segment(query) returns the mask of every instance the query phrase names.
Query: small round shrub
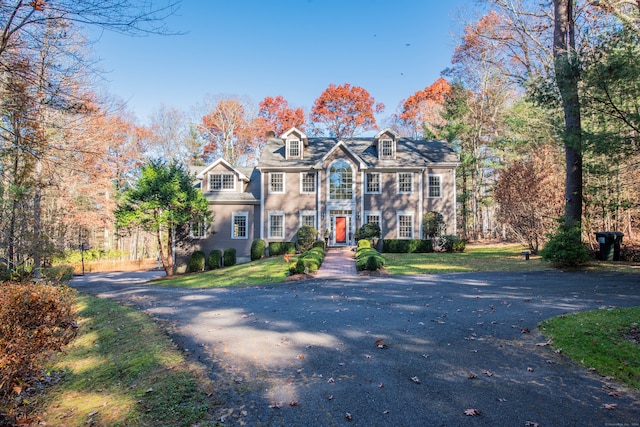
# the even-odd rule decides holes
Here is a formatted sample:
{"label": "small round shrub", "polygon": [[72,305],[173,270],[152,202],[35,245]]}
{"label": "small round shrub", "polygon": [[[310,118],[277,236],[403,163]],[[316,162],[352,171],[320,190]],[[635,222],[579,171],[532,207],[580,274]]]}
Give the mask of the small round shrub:
{"label": "small round shrub", "polygon": [[201,251],[195,251],[192,255],[189,261],[188,266],[188,272],[197,272],[204,271],[205,265],[205,253]]}
{"label": "small round shrub", "polygon": [[266,242],[262,239],[257,239],[252,242],[251,249],[251,260],[254,261],[260,259],[264,256],[266,247]]}
{"label": "small round shrub", "polygon": [[236,256],[236,249],[234,248],[229,248],[224,251],[224,266],[231,266],[235,265],[237,261]]}
{"label": "small round shrub", "polygon": [[378,270],[381,266],[381,264],[375,256],[371,255],[367,257],[366,265],[365,265],[367,270],[374,271]]}
{"label": "small round shrub", "polygon": [[371,248],[371,242],[368,240],[362,239],[358,241],[357,248]]}
{"label": "small round shrub", "polygon": [[213,249],[215,250],[210,251],[208,262],[209,269],[213,270],[221,267],[222,253],[222,251],[218,249]]}
{"label": "small round shrub", "polygon": [[317,239],[319,232],[315,228],[305,225],[299,228],[296,234],[298,249],[303,252],[309,250]]}
{"label": "small round shrub", "polygon": [[301,274],[305,273],[306,266],[305,265],[304,259],[300,258],[299,258],[296,263],[295,270],[296,274]]}
{"label": "small round shrub", "polygon": [[321,248],[324,252],[326,246],[324,241],[322,240],[317,240],[313,242],[312,248]]}
{"label": "small round shrub", "polygon": [[590,258],[588,251],[581,241],[581,227],[579,222],[572,225],[561,223],[554,234],[549,235],[549,240],[540,252],[541,257],[550,262],[556,267],[575,267],[586,263]]}

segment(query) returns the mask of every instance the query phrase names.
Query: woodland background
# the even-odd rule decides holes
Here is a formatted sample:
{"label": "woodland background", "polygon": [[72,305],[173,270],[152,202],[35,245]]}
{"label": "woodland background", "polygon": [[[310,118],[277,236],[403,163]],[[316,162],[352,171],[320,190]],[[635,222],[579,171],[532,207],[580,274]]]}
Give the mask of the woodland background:
{"label": "woodland background", "polygon": [[144,14],[128,0],[0,1],[0,255],[9,267],[48,265],[60,257],[73,258],[83,244],[92,257],[140,259],[158,256],[153,237],[139,230],[117,230],[114,217],[119,195],[136,182],[141,166],[152,159],[181,162],[188,166],[204,165],[220,156],[237,165],[253,165],[269,130],[277,135],[294,125],[309,134],[346,138],[389,126],[405,137],[447,140],[461,157],[458,173],[458,234],[465,239],[519,239],[536,251],[562,218],[581,222],[583,241],[594,243],[593,231],[624,231],[625,243],[635,241],[639,221],[640,41],[640,2],[628,0],[571,1],[483,0],[487,12],[468,23],[452,54],[451,63],[438,80],[406,98],[384,123],[376,123],[375,115],[385,110],[366,89],[341,82],[330,85],[309,108],[290,108],[286,99],[276,93],[258,102],[241,96],[209,96],[187,112],[168,105],[159,106],[146,126],[138,124],[124,104],[114,100],[102,86],[86,35],[87,24],[132,34],[143,32],[171,34],[162,21],[177,9],[177,2],[156,6],[149,0]]}

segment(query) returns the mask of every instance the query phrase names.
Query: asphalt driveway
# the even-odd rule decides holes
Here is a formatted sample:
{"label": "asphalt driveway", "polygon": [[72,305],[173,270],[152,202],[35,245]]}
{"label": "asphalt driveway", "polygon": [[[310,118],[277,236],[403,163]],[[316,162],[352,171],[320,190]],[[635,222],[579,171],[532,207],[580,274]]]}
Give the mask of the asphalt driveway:
{"label": "asphalt driveway", "polygon": [[[227,425],[275,426],[326,426],[347,425],[370,426],[640,426],[640,393],[604,378],[554,352],[535,328],[541,320],[564,313],[613,307],[640,306],[640,274],[543,272],[454,274],[422,276],[364,276],[334,280],[314,280],[259,287],[219,289],[180,289],[159,287],[144,282],[159,272],[93,274],[75,278],[70,285],[92,294],[124,302],[168,323],[176,344],[208,367],[218,389],[216,417]],[[465,415],[466,409],[476,409],[480,415]],[[618,404],[616,409],[604,409],[610,403]]]}

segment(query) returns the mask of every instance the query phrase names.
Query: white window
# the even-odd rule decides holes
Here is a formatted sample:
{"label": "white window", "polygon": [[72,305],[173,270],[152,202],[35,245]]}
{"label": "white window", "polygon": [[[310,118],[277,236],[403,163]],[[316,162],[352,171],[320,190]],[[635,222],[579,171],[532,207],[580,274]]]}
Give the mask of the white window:
{"label": "white window", "polygon": [[409,172],[400,172],[397,174],[398,186],[398,194],[405,194],[412,193],[413,189],[413,173]]}
{"label": "white window", "polygon": [[236,212],[232,214],[232,228],[231,239],[248,239],[248,212]]}
{"label": "white window", "polygon": [[365,224],[375,224],[379,226],[380,226],[380,222],[381,214],[377,212],[365,212],[364,219]]}
{"label": "white window", "polygon": [[235,175],[231,173],[210,173],[209,176],[209,190],[212,191],[231,190],[235,190],[235,184],[236,182]]}
{"label": "white window", "polygon": [[288,143],[288,158],[299,158],[300,156],[300,141],[298,140],[289,140]]}
{"label": "white window", "polygon": [[413,213],[403,212],[397,212],[397,234],[399,239],[413,239],[414,232],[413,231]]}
{"label": "white window", "polygon": [[280,172],[271,172],[269,175],[269,193],[284,194],[284,173]]}
{"label": "white window", "polygon": [[283,212],[278,211],[276,212],[269,212],[268,217],[268,224],[269,230],[268,237],[272,239],[284,239],[284,219],[285,217]]}
{"label": "white window", "polygon": [[311,227],[316,228],[316,212],[312,210],[310,211],[306,210],[300,212],[300,225],[301,227],[306,225]]}
{"label": "white window", "polygon": [[205,220],[201,218],[193,219],[190,223],[190,234],[191,238],[198,239],[203,239],[207,237],[207,226]]}
{"label": "white window", "polygon": [[316,193],[316,174],[305,172],[300,173],[301,187],[301,193]]}
{"label": "white window", "polygon": [[381,158],[393,158],[394,156],[394,147],[393,140],[389,139],[382,139],[384,140],[380,140],[380,150]]}
{"label": "white window", "polygon": [[365,175],[366,182],[365,193],[374,193],[378,194],[381,193],[381,174],[379,173],[370,172]]}
{"label": "white window", "polygon": [[441,175],[428,175],[428,198],[438,198],[442,197],[442,186]]}
{"label": "white window", "polygon": [[329,180],[330,190],[329,199],[334,200],[349,200],[353,199],[354,192],[353,191],[353,175],[351,166],[347,161],[340,159],[332,165],[329,171]]}

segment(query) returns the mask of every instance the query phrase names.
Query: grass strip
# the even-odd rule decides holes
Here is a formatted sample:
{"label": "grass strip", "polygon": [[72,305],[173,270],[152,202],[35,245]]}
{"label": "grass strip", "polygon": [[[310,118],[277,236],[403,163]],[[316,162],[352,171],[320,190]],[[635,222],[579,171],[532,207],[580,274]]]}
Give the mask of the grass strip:
{"label": "grass strip", "polygon": [[172,342],[147,315],[105,299],[101,299],[82,294],[78,297],[80,330],[77,339],[51,361],[50,371],[61,375],[61,380],[39,397],[37,405],[43,421],[49,426],[191,426],[197,423],[201,426],[215,425],[207,421],[209,408],[205,388],[210,386],[196,370],[191,368]]}
{"label": "grass strip", "polygon": [[564,315],[546,320],[540,324],[540,328],[547,338],[552,339],[554,348],[562,350],[562,354],[605,376],[611,376],[631,387],[640,389],[640,335],[640,307],[605,309]]}

